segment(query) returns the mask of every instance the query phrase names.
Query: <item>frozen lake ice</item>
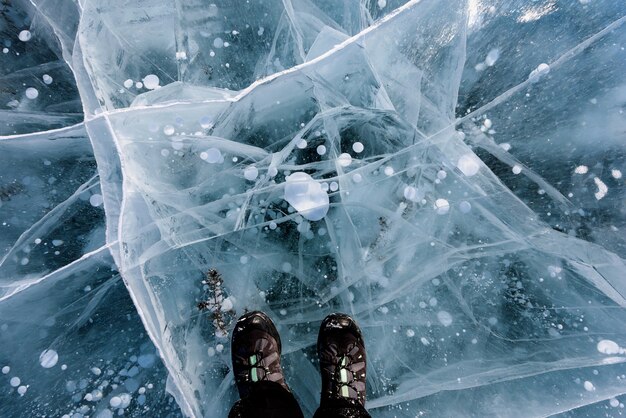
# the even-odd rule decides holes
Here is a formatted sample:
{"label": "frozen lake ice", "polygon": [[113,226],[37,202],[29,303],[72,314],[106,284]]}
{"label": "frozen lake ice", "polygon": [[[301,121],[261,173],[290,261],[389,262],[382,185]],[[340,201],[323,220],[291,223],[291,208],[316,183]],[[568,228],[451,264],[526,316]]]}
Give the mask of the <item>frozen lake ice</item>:
{"label": "frozen lake ice", "polygon": [[[626,169],[626,3],[609,0],[377,0],[125,1],[117,0],[15,0],[1,6],[0,119],[0,417],[49,416],[69,417],[156,416],[224,417],[237,396],[230,365],[229,335],[235,319],[247,310],[264,309],[276,322],[282,337],[286,378],[308,417],[317,409],[320,385],[315,349],[318,325],[330,311],[343,311],[355,317],[364,331],[368,353],[368,408],[374,417],[511,416],[610,417],[626,415],[626,188],[622,174]],[[209,296],[218,302],[206,310],[197,306]]]}

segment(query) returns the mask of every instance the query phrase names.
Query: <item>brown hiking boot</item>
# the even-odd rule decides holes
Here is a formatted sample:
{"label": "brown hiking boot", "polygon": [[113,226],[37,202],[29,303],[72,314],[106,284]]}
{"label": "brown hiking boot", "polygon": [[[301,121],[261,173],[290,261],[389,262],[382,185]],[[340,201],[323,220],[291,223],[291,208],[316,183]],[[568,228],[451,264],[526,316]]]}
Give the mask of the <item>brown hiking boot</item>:
{"label": "brown hiking boot", "polygon": [[254,311],[245,314],[237,321],[232,337],[232,361],[235,380],[241,399],[248,397],[255,384],[262,382],[275,382],[290,392],[286,384],[280,362],[281,348],[280,336],[272,320],[265,313],[258,311]]}
{"label": "brown hiking boot", "polygon": [[366,395],[366,355],[363,337],[361,331],[355,322],[350,316],[339,313],[334,313],[326,317],[322,323],[320,328],[317,345],[322,381],[321,405],[331,402],[341,400],[347,401],[351,404],[364,407]]}

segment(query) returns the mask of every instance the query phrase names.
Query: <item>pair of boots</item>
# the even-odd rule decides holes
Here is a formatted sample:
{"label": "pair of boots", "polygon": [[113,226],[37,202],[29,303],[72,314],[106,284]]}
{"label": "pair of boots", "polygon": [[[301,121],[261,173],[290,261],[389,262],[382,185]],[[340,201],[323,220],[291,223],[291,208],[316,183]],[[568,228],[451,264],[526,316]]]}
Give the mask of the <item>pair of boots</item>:
{"label": "pair of boots", "polygon": [[[238,321],[232,335],[232,360],[235,379],[241,399],[231,409],[229,418],[302,418],[303,414],[297,402],[286,383],[280,362],[281,348],[281,341],[275,325],[267,315],[258,311],[244,314]],[[317,344],[322,380],[322,388],[320,406],[313,418],[370,418],[364,407],[366,391],[366,355],[362,333],[353,319],[345,314],[336,313],[327,316],[321,324]]]}

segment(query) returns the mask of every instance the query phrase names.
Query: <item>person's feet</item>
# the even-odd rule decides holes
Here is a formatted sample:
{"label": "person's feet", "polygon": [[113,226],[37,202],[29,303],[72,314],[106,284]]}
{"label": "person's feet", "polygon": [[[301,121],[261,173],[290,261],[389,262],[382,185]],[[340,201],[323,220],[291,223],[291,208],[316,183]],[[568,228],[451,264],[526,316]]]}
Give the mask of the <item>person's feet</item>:
{"label": "person's feet", "polygon": [[347,315],[339,313],[327,315],[321,325],[318,338],[317,347],[322,378],[321,405],[329,402],[344,400],[352,404],[365,406],[366,388],[366,353],[362,333],[353,319]]}
{"label": "person's feet", "polygon": [[280,362],[281,348],[280,336],[274,324],[267,315],[259,311],[254,311],[243,315],[237,322],[232,337],[232,361],[235,380],[241,399],[248,397],[255,384],[262,382],[275,382],[288,391],[290,390],[286,384]]}

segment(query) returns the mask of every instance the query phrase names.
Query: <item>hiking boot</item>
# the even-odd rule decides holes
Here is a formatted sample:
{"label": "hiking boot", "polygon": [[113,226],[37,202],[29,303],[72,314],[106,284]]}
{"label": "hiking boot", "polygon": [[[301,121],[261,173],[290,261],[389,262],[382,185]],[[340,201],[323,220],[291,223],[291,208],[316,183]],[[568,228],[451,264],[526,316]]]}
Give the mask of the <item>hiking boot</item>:
{"label": "hiking boot", "polygon": [[366,395],[366,355],[363,337],[361,331],[354,320],[346,314],[334,313],[326,317],[321,325],[317,345],[322,381],[321,405],[337,401],[346,401],[351,404],[364,407]]}
{"label": "hiking boot", "polygon": [[262,382],[275,382],[289,392],[291,392],[286,384],[280,362],[281,348],[280,336],[272,320],[265,313],[258,311],[254,311],[245,314],[237,321],[232,337],[232,361],[235,380],[241,399],[248,397],[257,383]]}

